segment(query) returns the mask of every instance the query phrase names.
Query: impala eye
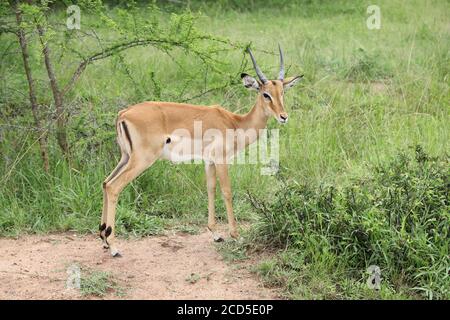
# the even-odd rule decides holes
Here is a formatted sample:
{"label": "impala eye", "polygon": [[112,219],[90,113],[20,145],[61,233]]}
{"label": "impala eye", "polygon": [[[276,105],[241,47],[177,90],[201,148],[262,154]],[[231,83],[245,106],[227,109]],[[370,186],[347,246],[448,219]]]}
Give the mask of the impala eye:
{"label": "impala eye", "polygon": [[263,97],[268,100],[271,100],[271,96],[269,94],[265,93],[263,93]]}

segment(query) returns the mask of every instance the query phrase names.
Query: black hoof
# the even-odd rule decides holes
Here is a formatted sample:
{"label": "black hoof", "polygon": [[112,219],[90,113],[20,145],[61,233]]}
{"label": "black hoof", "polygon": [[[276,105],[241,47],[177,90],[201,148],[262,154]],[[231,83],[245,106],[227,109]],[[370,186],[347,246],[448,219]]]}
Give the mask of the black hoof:
{"label": "black hoof", "polygon": [[218,242],[224,242],[224,238],[220,237],[216,237],[218,238],[214,238],[214,242],[220,243]]}

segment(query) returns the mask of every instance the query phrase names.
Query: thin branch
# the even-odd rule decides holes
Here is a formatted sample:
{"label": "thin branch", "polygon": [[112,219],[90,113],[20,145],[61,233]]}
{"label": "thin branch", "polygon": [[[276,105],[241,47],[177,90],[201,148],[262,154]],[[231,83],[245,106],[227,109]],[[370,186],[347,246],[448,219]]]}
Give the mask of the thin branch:
{"label": "thin branch", "polygon": [[63,96],[70,90],[86,68],[89,64],[95,61],[107,58],[118,52],[120,52],[133,47],[142,46],[153,44],[170,44],[175,45],[182,46],[182,43],[178,42],[173,42],[162,40],[153,39],[143,40],[138,39],[115,45],[111,47],[107,48],[88,57],[83,60],[79,65],[73,74],[71,78],[61,92]]}

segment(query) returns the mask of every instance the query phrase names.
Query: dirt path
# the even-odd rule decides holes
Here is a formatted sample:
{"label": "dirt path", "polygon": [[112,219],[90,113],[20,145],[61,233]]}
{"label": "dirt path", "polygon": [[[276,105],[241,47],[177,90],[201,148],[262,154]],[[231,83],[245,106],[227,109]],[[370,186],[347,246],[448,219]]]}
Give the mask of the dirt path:
{"label": "dirt path", "polygon": [[216,249],[209,234],[207,232],[197,235],[173,234],[128,240],[119,239],[118,244],[124,257],[113,258],[101,248],[101,241],[95,235],[79,236],[69,233],[40,236],[23,236],[18,239],[0,239],[0,299],[92,299],[96,296],[83,296],[77,289],[65,289],[68,276],[68,267],[76,265],[81,266],[82,278],[84,272],[101,271],[108,271],[122,289],[120,295],[113,289],[105,295],[104,299],[273,299],[278,297],[275,292],[262,286],[253,274],[248,271],[249,262],[243,264],[225,263]]}

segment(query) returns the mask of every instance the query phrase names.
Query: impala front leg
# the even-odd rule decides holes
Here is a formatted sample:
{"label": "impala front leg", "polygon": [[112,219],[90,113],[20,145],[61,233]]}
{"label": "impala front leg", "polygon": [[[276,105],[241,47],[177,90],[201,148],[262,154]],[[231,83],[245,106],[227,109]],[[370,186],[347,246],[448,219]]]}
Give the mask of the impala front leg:
{"label": "impala front leg", "polygon": [[224,239],[218,234],[216,230],[215,209],[215,204],[216,182],[216,168],[214,163],[210,163],[206,162],[205,167],[207,184],[208,198],[208,229],[212,234],[215,242],[220,242]]}
{"label": "impala front leg", "polygon": [[220,185],[224,199],[226,207],[228,220],[229,230],[230,236],[233,238],[238,238],[237,225],[234,217],[232,203],[232,198],[231,185],[228,173],[228,164],[217,164],[216,167]]}

